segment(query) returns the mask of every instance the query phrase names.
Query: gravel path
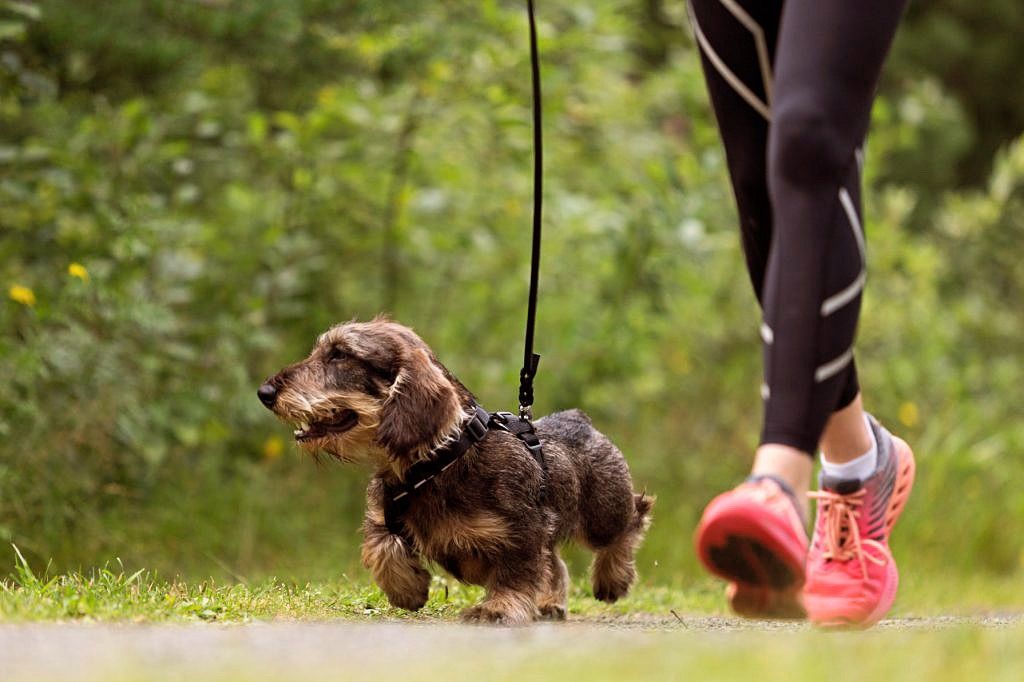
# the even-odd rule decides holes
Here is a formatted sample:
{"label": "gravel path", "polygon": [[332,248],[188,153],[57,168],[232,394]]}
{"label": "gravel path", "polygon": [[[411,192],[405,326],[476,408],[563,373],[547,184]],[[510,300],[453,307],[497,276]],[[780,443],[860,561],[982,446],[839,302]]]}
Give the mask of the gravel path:
{"label": "gravel path", "polygon": [[[668,618],[642,617],[604,622],[582,621],[510,629],[437,623],[272,622],[237,625],[42,624],[0,624],[0,680],[44,682],[51,680],[255,680],[370,679],[433,680],[445,671],[445,679],[459,678],[458,663],[476,655],[506,671],[529,659],[591,655],[587,652],[642,652],[670,647],[719,645],[736,639],[735,632],[754,642],[809,631],[807,624],[690,616]],[[1007,629],[1024,634],[1024,613],[970,617],[948,616],[884,620],[875,630],[933,631],[958,628]]]}

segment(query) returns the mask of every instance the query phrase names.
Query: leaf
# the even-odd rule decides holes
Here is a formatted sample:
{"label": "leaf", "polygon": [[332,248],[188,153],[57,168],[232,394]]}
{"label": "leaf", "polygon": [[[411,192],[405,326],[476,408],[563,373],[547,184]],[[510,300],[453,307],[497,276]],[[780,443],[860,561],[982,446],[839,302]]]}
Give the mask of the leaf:
{"label": "leaf", "polygon": [[26,32],[26,27],[23,22],[11,21],[0,21],[0,41],[5,40],[14,40],[19,41],[23,40]]}
{"label": "leaf", "polygon": [[39,20],[42,16],[42,12],[40,7],[34,3],[14,0],[6,0],[3,5],[10,11],[35,21]]}

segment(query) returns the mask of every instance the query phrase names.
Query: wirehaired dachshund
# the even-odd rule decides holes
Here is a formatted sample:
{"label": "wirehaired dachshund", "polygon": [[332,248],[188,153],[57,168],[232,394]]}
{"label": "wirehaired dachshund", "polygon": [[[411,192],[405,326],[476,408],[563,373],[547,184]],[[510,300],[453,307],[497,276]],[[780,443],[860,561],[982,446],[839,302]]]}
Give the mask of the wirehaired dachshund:
{"label": "wirehaired dachshund", "polygon": [[426,604],[431,577],[423,561],[435,562],[461,581],[485,587],[485,599],[462,613],[465,621],[522,624],[541,618],[559,620],[566,618],[568,574],[558,548],[564,541],[575,540],[593,551],[592,581],[595,598],[612,603],[627,594],[636,577],[634,555],[649,525],[653,498],[633,492],[629,469],[621,452],[578,409],[558,412],[537,420],[534,425],[544,450],[543,465],[514,434],[491,428],[460,457],[410,495],[399,533],[385,521],[386,491],[402,483],[412,467],[431,458],[459,437],[475,410],[475,397],[438,360],[422,339],[407,327],[380,317],[370,322],[350,322],[333,327],[319,337],[309,356],[272,376],[257,391],[261,402],[294,428],[294,438],[305,451],[329,454],[342,461],[367,463],[375,470],[367,490],[362,561],[393,606],[415,611]]}

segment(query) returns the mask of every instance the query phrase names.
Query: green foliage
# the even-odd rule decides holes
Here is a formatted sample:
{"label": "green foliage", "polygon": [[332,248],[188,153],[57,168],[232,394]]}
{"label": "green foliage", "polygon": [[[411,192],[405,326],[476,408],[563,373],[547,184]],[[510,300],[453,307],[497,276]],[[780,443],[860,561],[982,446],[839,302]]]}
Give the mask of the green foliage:
{"label": "green foliage", "polygon": [[1019,88],[1007,86],[1014,82],[1024,50],[1018,37],[1024,29],[1024,16],[1015,0],[913,0],[909,5],[904,26],[894,48],[891,72],[907,80],[927,75],[938,80],[966,114],[967,120],[963,131],[975,138],[975,144],[963,149],[954,170],[958,182],[975,185],[982,185],[989,173],[994,153],[1024,131],[1024,95]]}
{"label": "green foliage", "polygon": [[[445,362],[489,406],[506,409],[514,402],[526,284],[531,162],[525,22],[520,3],[335,3],[322,0],[165,2],[51,0],[7,5],[20,30],[0,30],[5,69],[0,92],[0,437],[0,539],[16,542],[36,568],[52,558],[56,570],[101,565],[114,556],[173,575],[330,577],[354,564],[364,474],[281,456],[287,434],[254,399],[260,379],[305,352],[317,333],[335,322],[385,311],[418,329]],[[580,405],[624,448],[640,485],[659,495],[655,523],[640,568],[653,584],[681,584],[696,575],[689,537],[702,504],[743,475],[757,432],[759,365],[755,304],[741,263],[731,195],[695,52],[685,42],[640,46],[635,2],[545,5],[541,25],[548,149],[545,243],[539,328],[538,412]],[[964,106],[937,80],[900,79],[878,106],[869,154],[867,214],[872,271],[859,348],[869,406],[917,447],[921,480],[896,542],[902,566],[1008,576],[1021,571],[1024,534],[1020,356],[1022,273],[1024,142],[1003,152],[987,187],[951,193],[952,168],[977,140]]]}

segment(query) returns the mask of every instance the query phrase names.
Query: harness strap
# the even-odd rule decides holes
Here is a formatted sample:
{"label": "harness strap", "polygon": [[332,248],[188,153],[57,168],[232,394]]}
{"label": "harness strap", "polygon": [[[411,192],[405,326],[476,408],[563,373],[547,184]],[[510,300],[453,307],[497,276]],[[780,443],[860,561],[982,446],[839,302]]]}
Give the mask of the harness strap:
{"label": "harness strap", "polygon": [[[531,454],[541,467],[546,479],[547,468],[542,445],[531,421],[508,412],[497,412],[492,414],[489,425],[493,428],[497,428],[508,432],[520,439],[527,447]],[[543,483],[541,495],[543,501],[544,487]]]}
{"label": "harness strap", "polygon": [[474,413],[464,424],[459,437],[436,451],[430,460],[419,462],[409,468],[404,483],[385,484],[384,515],[385,524],[389,532],[410,541],[402,520],[416,492],[438,475],[452,466],[475,444],[482,440],[490,429],[503,430],[515,436],[525,444],[530,453],[540,466],[542,471],[540,502],[544,501],[547,485],[547,469],[541,442],[531,422],[508,412],[490,413],[478,404],[473,404]]}

